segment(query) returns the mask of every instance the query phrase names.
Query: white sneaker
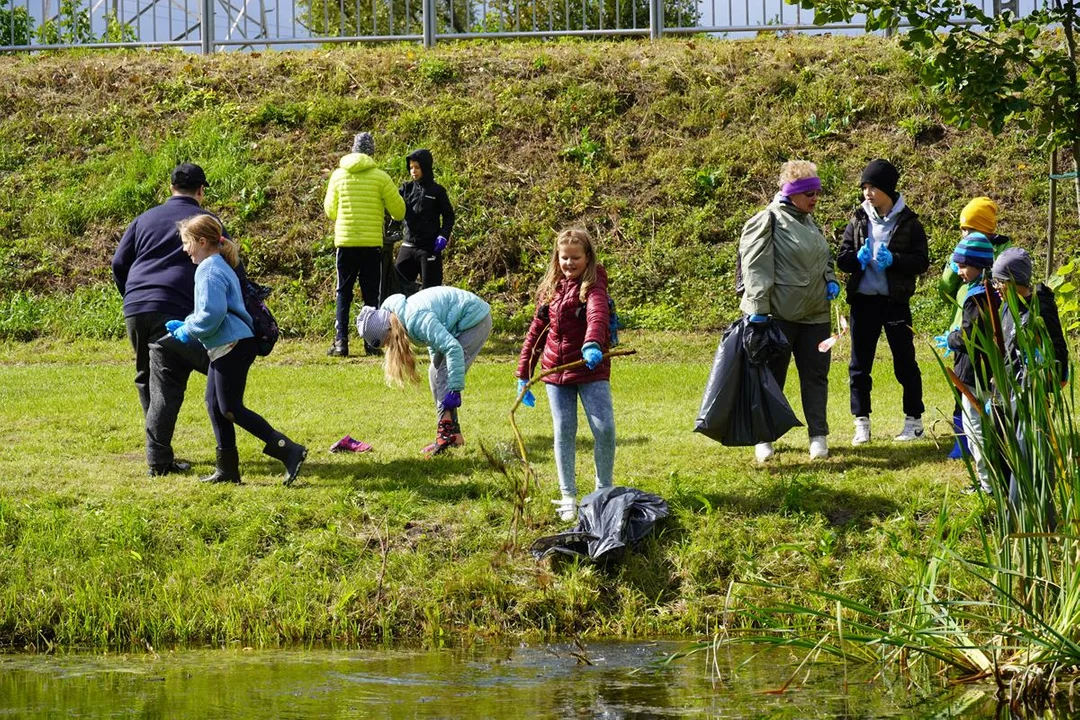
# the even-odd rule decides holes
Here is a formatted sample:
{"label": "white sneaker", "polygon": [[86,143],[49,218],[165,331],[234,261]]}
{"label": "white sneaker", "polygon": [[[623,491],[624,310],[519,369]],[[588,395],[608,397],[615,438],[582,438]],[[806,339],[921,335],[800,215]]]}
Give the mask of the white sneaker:
{"label": "white sneaker", "polygon": [[811,460],[823,459],[828,457],[828,449],[826,436],[815,436],[810,439],[809,454]]}
{"label": "white sneaker", "polygon": [[755,445],[755,457],[759,463],[763,463],[773,457],[775,453],[772,443],[768,442],[763,442]]}
{"label": "white sneaker", "polygon": [[556,506],[556,512],[561,520],[566,521],[572,521],[576,519],[577,515],[577,506],[576,497],[572,496],[564,496],[559,500],[554,500],[550,501]]}
{"label": "white sneaker", "polygon": [[855,433],[852,442],[853,447],[869,443],[871,439],[870,417],[866,416],[857,416],[854,421],[855,429]]}
{"label": "white sneaker", "polygon": [[906,415],[903,427],[900,433],[894,437],[894,441],[899,442],[904,442],[911,441],[922,438],[924,433],[923,423],[920,418],[914,418]]}

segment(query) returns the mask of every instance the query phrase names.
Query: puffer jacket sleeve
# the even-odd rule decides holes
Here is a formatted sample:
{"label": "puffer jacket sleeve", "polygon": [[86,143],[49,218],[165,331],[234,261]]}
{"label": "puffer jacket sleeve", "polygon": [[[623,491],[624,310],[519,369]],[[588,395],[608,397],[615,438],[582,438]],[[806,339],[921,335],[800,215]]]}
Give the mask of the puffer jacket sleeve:
{"label": "puffer jacket sleeve", "polygon": [[862,244],[859,231],[860,219],[858,213],[854,213],[844,230],[836,258],[836,266],[845,273],[854,274],[863,270],[857,258],[857,254]]}
{"label": "puffer jacket sleeve", "polygon": [[912,275],[920,275],[928,270],[930,265],[927,236],[924,228],[917,215],[912,215],[904,224],[908,238],[907,247],[902,251],[893,252],[894,261],[889,270]]}
{"label": "puffer jacket sleeve", "polygon": [[755,215],[744,225],[739,246],[744,287],[744,293],[740,306],[747,315],[760,314],[766,315],[771,313],[770,298],[775,279],[774,245],[772,235],[771,210],[765,209]]}
{"label": "puffer jacket sleeve", "polygon": [[340,190],[340,181],[341,175],[344,171],[339,168],[333,171],[329,180],[326,193],[324,200],[324,211],[327,217],[332,220],[337,220],[338,198]]}
{"label": "puffer jacket sleeve", "polygon": [[447,192],[444,187],[439,186],[439,208],[441,221],[440,234],[446,238],[450,238],[455,222],[455,213]]}
{"label": "puffer jacket sleeve", "polygon": [[390,215],[393,220],[401,221],[405,216],[405,203],[400,192],[394,185],[393,181],[387,176],[382,188],[382,197],[386,212]]}
{"label": "puffer jacket sleeve", "polygon": [[428,310],[421,310],[410,319],[410,335],[416,340],[427,345],[432,353],[438,352],[445,356],[447,371],[447,391],[464,391],[465,371],[464,352],[458,340],[453,336],[435,313]]}
{"label": "puffer jacket sleeve", "polygon": [[586,314],[587,322],[585,338],[583,345],[592,342],[597,343],[605,351],[609,343],[610,321],[610,309],[608,303],[608,296],[605,285],[599,282],[588,290],[586,297]]}
{"label": "puffer jacket sleeve", "polygon": [[543,347],[536,347],[546,336],[546,330],[548,329],[550,320],[549,309],[547,305],[541,305],[537,310],[527,332],[519,357],[519,361],[515,376],[520,379],[529,380],[543,353]]}

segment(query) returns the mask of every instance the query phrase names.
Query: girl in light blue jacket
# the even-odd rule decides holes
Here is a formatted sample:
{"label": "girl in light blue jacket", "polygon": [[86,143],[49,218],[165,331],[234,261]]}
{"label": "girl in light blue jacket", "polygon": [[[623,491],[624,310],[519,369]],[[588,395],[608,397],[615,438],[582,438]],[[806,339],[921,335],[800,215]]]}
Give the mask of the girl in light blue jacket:
{"label": "girl in light blue jacket", "polygon": [[194,296],[194,311],[183,320],[170,320],[165,324],[171,334],[182,342],[197,340],[205,346],[210,360],[205,400],[217,443],[216,471],[201,481],[212,483],[241,483],[235,428],[237,424],[265,443],[264,453],[283,462],[286,468],[285,485],[291,485],[307,455],[307,449],[276,430],[260,415],[245,407],[243,399],[249,370],[257,354],[252,320],[246,309],[236,268],[239,262],[237,245],[223,236],[221,224],[212,215],[197,215],[178,224],[184,250],[196,265]]}
{"label": "girl in light blue jacket", "polygon": [[357,320],[357,328],[366,343],[376,348],[385,346],[384,373],[388,384],[398,386],[420,382],[412,343],[428,346],[430,356],[429,381],[438,419],[436,440],[422,451],[429,457],[464,443],[457,414],[465,384],[465,375],[493,329],[489,304],[470,292],[453,287],[439,286],[422,290],[408,297],[398,293],[387,298],[379,309],[369,306],[362,308]]}

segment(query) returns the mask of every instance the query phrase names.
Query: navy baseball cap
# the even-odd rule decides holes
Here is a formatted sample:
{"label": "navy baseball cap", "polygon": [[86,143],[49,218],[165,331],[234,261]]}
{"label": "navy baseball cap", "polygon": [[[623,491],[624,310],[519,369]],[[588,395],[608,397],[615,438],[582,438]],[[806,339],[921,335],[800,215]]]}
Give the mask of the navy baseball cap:
{"label": "navy baseball cap", "polygon": [[171,181],[172,185],[178,188],[188,190],[196,190],[202,187],[209,187],[204,171],[200,166],[192,163],[182,163],[173,170],[171,176]]}

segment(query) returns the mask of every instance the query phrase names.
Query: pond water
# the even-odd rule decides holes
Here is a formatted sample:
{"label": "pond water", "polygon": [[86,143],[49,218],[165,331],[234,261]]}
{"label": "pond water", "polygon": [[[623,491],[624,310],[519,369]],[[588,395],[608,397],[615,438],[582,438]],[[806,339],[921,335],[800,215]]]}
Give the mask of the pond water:
{"label": "pond water", "polygon": [[[994,717],[993,688],[913,691],[905,686],[891,687],[869,668],[819,664],[796,672],[800,658],[780,649],[758,653],[741,649],[715,657],[701,654],[673,662],[660,671],[631,672],[684,647],[686,643],[594,643],[580,649],[568,643],[445,650],[180,651],[140,655],[0,655],[0,718],[471,718],[636,718],[705,716],[727,718],[861,718]],[[782,694],[774,694],[794,673],[799,678]]]}

